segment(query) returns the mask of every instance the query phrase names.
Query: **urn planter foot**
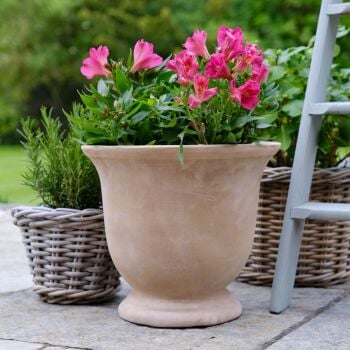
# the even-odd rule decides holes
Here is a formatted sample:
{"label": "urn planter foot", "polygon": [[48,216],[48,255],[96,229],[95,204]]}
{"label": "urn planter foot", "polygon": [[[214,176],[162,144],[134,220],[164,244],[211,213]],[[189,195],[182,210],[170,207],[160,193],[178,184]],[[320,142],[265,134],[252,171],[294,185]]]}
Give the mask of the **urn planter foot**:
{"label": "urn planter foot", "polygon": [[195,298],[186,300],[180,299],[173,299],[169,300],[156,298],[132,291],[120,305],[118,310],[121,318],[130,322],[154,327],[171,328],[210,326],[219,324],[236,319],[241,315],[241,304],[227,289],[212,295],[200,298]]}

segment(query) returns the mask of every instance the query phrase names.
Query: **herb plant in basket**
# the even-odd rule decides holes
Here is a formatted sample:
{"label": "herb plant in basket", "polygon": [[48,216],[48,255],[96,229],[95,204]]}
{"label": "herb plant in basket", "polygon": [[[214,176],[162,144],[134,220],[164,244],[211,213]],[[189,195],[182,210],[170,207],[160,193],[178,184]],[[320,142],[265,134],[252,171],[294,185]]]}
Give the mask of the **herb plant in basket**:
{"label": "herb plant in basket", "polygon": [[[80,146],[73,138],[71,133],[65,135],[58,120],[52,118],[44,107],[42,111],[43,131],[36,129],[33,120],[27,118],[23,123],[24,147],[28,162],[28,169],[24,176],[26,184],[35,190],[44,207],[18,207],[13,209],[14,223],[21,229],[34,283],[33,290],[46,302],[63,304],[96,302],[113,297],[119,284],[119,275],[111,260],[106,243],[99,179],[94,167],[81,151]],[[74,105],[73,114],[77,116],[86,112],[82,106]]]}
{"label": "herb plant in basket", "polygon": [[113,261],[133,290],[119,307],[119,316],[132,322],[159,327],[179,327],[212,325],[234,319],[242,313],[240,304],[225,287],[237,275],[247,259],[252,244],[261,174],[270,157],[278,150],[279,143],[258,141],[257,128],[265,119],[258,113],[273,106],[273,87],[261,88],[268,74],[262,51],[254,44],[245,42],[241,29],[221,26],[218,31],[218,46],[211,55],[206,46],[206,32],[197,30],[185,42],[183,51],[166,60],[157,55],[152,44],[142,40],[138,41],[128,62],[108,60],[108,47],[102,46],[90,50],[90,57],[84,60],[81,73],[89,79],[99,76],[98,84],[92,84],[81,97],[90,113],[78,118],[73,115],[69,117],[79,138],[86,144],[82,149],[94,163],[101,179],[107,238]]}
{"label": "herb plant in basket", "polygon": [[[276,108],[271,114],[268,128],[259,130],[259,135],[263,138],[281,141],[281,149],[264,172],[261,185],[258,217],[252,253],[238,280],[260,285],[272,283],[277,256],[279,236],[281,232],[297,137],[313,47],[313,40],[308,46],[294,47],[283,50],[268,50],[267,59],[271,72],[268,80],[270,84],[277,84],[279,87],[275,94]],[[326,286],[346,282],[350,277],[350,222],[334,222],[314,220],[306,222],[296,276],[296,286]],[[311,192],[311,200],[322,202],[350,203],[350,168],[345,166],[344,159],[350,155],[350,119],[342,116],[325,116],[321,128],[316,164],[313,177],[313,184]],[[337,65],[332,70],[329,86],[328,101],[348,101],[350,97],[350,70]],[[338,32],[338,37],[346,35],[349,31],[341,27]]]}

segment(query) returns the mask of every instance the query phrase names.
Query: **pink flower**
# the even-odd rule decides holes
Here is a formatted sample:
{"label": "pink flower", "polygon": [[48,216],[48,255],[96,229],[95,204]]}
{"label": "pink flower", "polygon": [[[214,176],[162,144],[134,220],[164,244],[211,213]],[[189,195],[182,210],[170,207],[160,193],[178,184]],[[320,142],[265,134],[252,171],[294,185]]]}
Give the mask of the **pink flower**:
{"label": "pink flower", "polygon": [[240,105],[249,110],[253,109],[258,105],[259,101],[260,86],[256,81],[250,80],[243,85],[239,87],[235,87],[235,83],[232,81],[230,82],[231,98],[239,103],[239,105]]}
{"label": "pink flower", "polygon": [[187,51],[196,55],[204,57],[209,60],[210,56],[210,55],[206,46],[207,32],[198,30],[195,30],[192,36],[192,37],[187,38],[186,42],[185,42],[184,46],[187,50]]}
{"label": "pink flower", "polygon": [[137,41],[134,47],[134,62],[132,68],[131,66],[130,72],[134,73],[142,69],[150,69],[160,65],[162,62],[162,57],[154,53],[154,45],[141,39]]}
{"label": "pink flower", "polygon": [[252,74],[251,79],[255,81],[259,84],[260,84],[267,79],[269,72],[269,70],[265,63],[262,60],[261,62],[258,60],[254,60],[252,63]]}
{"label": "pink flower", "polygon": [[194,54],[187,51],[188,50],[183,50],[183,51],[175,55],[173,59],[168,61],[166,65],[167,68],[177,73],[178,77],[178,83],[184,86],[188,86],[197,72],[199,67],[198,62]]}
{"label": "pink flower", "polygon": [[207,77],[214,78],[225,78],[231,80],[232,78],[228,67],[225,60],[224,55],[220,53],[216,53],[216,54],[211,55],[209,62],[206,65],[204,73]]}
{"label": "pink flower", "polygon": [[105,46],[100,46],[97,48],[91,48],[89,52],[89,57],[84,59],[82,63],[83,63],[80,69],[81,74],[85,76],[87,79],[91,79],[97,76],[107,76],[112,73],[105,67],[108,63],[107,59],[109,54],[109,49]]}
{"label": "pink flower", "polygon": [[236,65],[236,69],[240,71],[245,71],[250,64],[254,61],[259,62],[257,61],[263,62],[263,58],[264,54],[258,47],[256,44],[253,44],[247,43],[242,54],[243,55],[241,55],[235,59]]}
{"label": "pink flower", "polygon": [[243,53],[244,49],[243,42],[244,44],[244,36],[242,31],[239,27],[231,29],[225,26],[221,26],[218,31],[217,39],[218,43],[218,52],[223,54],[226,62],[230,61],[239,55]]}
{"label": "pink flower", "polygon": [[212,88],[208,89],[209,79],[206,77],[200,74],[196,74],[194,77],[194,86],[195,94],[191,94],[189,97],[189,106],[191,109],[195,108],[202,103],[206,101],[216,95],[218,91],[217,88]]}

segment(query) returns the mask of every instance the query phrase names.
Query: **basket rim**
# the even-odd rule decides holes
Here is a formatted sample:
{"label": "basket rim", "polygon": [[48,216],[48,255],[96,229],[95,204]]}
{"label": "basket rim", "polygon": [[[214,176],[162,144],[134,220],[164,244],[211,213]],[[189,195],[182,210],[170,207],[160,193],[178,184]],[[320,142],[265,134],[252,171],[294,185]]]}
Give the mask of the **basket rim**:
{"label": "basket rim", "polygon": [[[266,167],[263,172],[262,181],[263,182],[273,181],[277,180],[288,179],[291,175],[292,171],[292,167],[288,167],[282,166],[284,167]],[[350,174],[350,167],[332,167],[330,168],[315,168],[313,174],[314,177],[328,176],[339,177],[344,176]],[[350,182],[350,175],[349,180]]]}
{"label": "basket rim", "polygon": [[90,208],[79,210],[81,209],[63,208],[53,208],[41,206],[17,206],[11,210],[11,215],[14,219],[15,223],[22,218],[26,218],[31,219],[34,221],[39,219],[54,220],[59,218],[61,220],[67,220],[79,218],[83,221],[87,220],[94,220],[103,219],[103,209],[98,209]]}

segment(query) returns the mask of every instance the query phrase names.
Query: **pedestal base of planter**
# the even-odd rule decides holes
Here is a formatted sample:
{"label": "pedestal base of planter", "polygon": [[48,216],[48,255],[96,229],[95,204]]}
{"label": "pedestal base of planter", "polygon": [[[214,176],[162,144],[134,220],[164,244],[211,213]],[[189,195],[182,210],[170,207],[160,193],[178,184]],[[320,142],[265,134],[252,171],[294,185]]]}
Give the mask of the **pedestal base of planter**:
{"label": "pedestal base of planter", "polygon": [[188,300],[178,299],[167,300],[154,298],[132,291],[124,301],[120,305],[118,310],[120,317],[133,323],[155,327],[170,328],[196,327],[201,326],[210,326],[230,321],[239,317],[242,311],[240,303],[229,291],[225,290],[214,295],[199,299],[192,299]]}

